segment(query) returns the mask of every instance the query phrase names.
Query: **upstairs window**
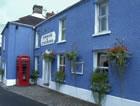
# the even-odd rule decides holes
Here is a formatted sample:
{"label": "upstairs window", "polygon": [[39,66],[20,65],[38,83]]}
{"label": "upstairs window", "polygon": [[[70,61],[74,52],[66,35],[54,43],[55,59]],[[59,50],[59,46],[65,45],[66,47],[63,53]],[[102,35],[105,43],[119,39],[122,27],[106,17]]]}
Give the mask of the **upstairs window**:
{"label": "upstairs window", "polygon": [[58,42],[62,42],[66,40],[66,19],[64,18],[60,20],[59,23],[59,35]]}
{"label": "upstairs window", "polygon": [[63,54],[59,54],[61,55],[58,55],[57,62],[58,60],[58,71],[61,71],[59,70],[64,71],[65,71],[65,56]]}
{"label": "upstairs window", "polygon": [[95,10],[95,17],[96,15],[95,20],[95,33],[99,33],[106,32],[109,30],[108,27],[108,0],[98,0],[95,7],[96,7]]}
{"label": "upstairs window", "polygon": [[39,46],[39,36],[37,32],[36,31],[35,38],[35,48],[39,48],[40,44]]}

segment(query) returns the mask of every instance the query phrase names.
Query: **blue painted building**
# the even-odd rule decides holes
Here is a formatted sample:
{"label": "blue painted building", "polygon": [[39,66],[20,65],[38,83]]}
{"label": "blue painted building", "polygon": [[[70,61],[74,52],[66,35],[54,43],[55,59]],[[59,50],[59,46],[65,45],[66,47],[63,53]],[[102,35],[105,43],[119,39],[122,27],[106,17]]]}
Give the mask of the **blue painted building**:
{"label": "blue painted building", "polygon": [[[140,79],[139,77],[140,73],[139,69],[140,65],[140,61],[139,38],[140,31],[139,28],[140,17],[139,12],[140,6],[140,1],[138,0],[101,0],[81,0],[81,1],[59,13],[50,18],[47,19],[36,26],[34,30],[36,31],[35,38],[31,38],[33,47],[32,49],[28,48],[28,50],[34,55],[27,54],[32,57],[34,61],[34,69],[39,70],[40,76],[38,80],[38,84],[42,86],[47,87],[72,96],[82,99],[87,101],[94,102],[93,96],[90,87],[90,83],[91,73],[97,68],[103,68],[108,69],[110,81],[112,89],[109,95],[107,95],[107,99],[104,106],[140,106],[140,96],[139,83]],[[107,66],[103,66],[102,62],[107,60],[106,52],[109,48],[113,47],[116,42],[116,39],[121,39],[128,49],[132,55],[127,64],[126,72],[124,77],[123,98],[120,94],[120,82],[117,76],[112,72],[113,70]],[[74,72],[69,62],[65,57],[65,53],[72,51],[75,50],[78,54],[79,58],[76,63],[78,66],[78,71]],[[61,69],[64,70],[66,74],[65,83],[58,90],[55,80],[55,73]],[[51,52],[52,50],[55,54],[55,59],[52,63],[44,61],[43,54]],[[8,51],[4,54],[9,56],[9,60],[5,59],[8,63],[12,56],[16,56],[16,53],[12,53],[12,46]],[[7,79],[13,78],[13,71],[10,71],[7,75]],[[21,49],[17,48],[16,51],[23,53],[25,49],[21,48]],[[21,39],[19,38],[16,45],[20,44]],[[13,69],[15,67],[7,66],[6,68]],[[26,33],[29,33],[29,37],[33,34],[27,31]],[[8,33],[7,29],[5,29],[5,33],[9,34]],[[72,74],[76,72],[76,77]],[[12,29],[11,33],[15,31]],[[6,40],[10,38],[7,36]],[[16,38],[11,37],[12,40]],[[8,43],[5,44],[8,46]],[[24,48],[27,49],[27,47]]]}
{"label": "blue painted building", "polygon": [[15,21],[9,22],[6,25],[2,33],[2,68],[5,70],[4,75],[4,83],[8,86],[12,85],[16,83],[16,62],[17,56],[25,55],[30,56],[31,62],[31,71],[33,70],[34,56],[34,39],[35,32],[34,27],[39,23],[43,21],[44,21],[45,18],[42,15],[42,10],[43,8],[44,7],[35,5],[33,8],[33,14],[23,17]]}

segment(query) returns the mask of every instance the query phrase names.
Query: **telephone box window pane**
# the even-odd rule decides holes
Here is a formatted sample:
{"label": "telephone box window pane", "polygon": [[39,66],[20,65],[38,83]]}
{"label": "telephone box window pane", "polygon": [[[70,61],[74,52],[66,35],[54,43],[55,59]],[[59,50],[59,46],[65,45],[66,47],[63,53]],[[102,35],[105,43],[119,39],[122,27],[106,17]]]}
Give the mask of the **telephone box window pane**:
{"label": "telephone box window pane", "polygon": [[26,80],[26,77],[27,65],[26,61],[23,61],[22,63],[23,75],[23,80]]}

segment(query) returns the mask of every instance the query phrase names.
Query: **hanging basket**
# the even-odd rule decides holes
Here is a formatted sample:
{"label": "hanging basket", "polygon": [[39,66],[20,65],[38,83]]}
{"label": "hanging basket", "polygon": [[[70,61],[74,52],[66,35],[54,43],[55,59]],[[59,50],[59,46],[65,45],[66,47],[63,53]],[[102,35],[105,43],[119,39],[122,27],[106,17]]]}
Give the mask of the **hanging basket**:
{"label": "hanging basket", "polygon": [[55,58],[55,54],[52,52],[48,53],[44,53],[43,58],[44,56],[45,61],[53,62]]}
{"label": "hanging basket", "polygon": [[114,47],[109,49],[107,54],[110,62],[113,62],[117,65],[119,74],[121,77],[124,73],[125,67],[127,60],[129,57],[129,55],[127,47],[123,46],[125,45],[119,44],[115,46]]}

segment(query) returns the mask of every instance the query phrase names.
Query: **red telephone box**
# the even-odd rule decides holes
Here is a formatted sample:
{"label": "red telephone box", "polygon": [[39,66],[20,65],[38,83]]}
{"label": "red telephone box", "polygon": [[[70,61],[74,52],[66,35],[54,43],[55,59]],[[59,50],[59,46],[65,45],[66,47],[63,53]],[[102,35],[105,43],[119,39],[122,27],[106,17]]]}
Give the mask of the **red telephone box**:
{"label": "red telephone box", "polygon": [[30,57],[28,56],[18,56],[17,59],[17,64],[16,62],[17,67],[16,65],[17,74],[16,85],[19,86],[28,86],[29,85],[30,71]]}

